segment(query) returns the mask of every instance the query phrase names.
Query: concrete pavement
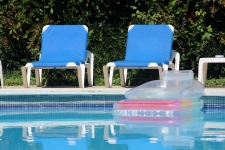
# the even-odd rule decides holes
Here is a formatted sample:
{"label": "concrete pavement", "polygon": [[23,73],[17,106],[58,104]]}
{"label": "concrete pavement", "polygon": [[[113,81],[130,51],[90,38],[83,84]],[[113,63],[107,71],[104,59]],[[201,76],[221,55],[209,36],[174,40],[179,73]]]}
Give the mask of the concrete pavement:
{"label": "concrete pavement", "polygon": [[[37,87],[34,85],[29,88],[25,88],[22,86],[7,86],[2,89],[0,89],[0,94],[124,94],[124,93],[132,88],[134,87],[126,87],[114,86],[111,88],[105,88],[105,86],[95,86],[91,87],[79,88],[76,86],[65,86],[47,87]],[[225,96],[225,87],[206,87],[205,90],[205,95],[216,96]]]}

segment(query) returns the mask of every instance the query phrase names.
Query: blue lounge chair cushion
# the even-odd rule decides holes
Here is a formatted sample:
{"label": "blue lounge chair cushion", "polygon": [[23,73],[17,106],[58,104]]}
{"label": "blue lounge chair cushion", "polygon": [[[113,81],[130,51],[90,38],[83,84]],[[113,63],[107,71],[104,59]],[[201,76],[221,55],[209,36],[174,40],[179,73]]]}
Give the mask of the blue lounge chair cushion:
{"label": "blue lounge chair cushion", "polygon": [[[34,61],[36,62],[32,62],[33,66],[37,68],[39,67],[43,68],[48,67],[63,67],[68,66],[66,65],[70,62],[62,61],[54,62],[40,61]],[[77,64],[75,65],[79,65],[80,63],[81,62],[77,62],[71,61]]]}
{"label": "blue lounge chair cushion", "polygon": [[168,64],[169,62],[172,49],[173,32],[169,26],[167,25],[134,25],[129,31],[128,33],[126,51],[126,55],[124,60],[122,61],[116,61],[114,62],[117,67],[146,67],[151,63],[156,63],[161,66],[162,64],[163,63]]}
{"label": "blue lounge chair cushion", "polygon": [[88,33],[86,29],[85,29],[83,25],[50,25],[43,31],[42,35],[41,56],[40,60],[38,61],[32,62],[33,66],[36,67],[66,67],[67,63],[70,62],[75,62],[78,66],[79,64],[80,63],[85,63],[86,55],[86,51],[87,37]]}
{"label": "blue lounge chair cushion", "polygon": [[153,60],[145,61],[137,61],[139,62],[135,61],[129,61],[125,60],[123,61],[117,61],[113,62],[115,63],[117,67],[148,67],[150,63],[155,63],[159,66],[162,66],[163,61],[166,65],[167,64],[170,62],[166,60],[166,61]]}

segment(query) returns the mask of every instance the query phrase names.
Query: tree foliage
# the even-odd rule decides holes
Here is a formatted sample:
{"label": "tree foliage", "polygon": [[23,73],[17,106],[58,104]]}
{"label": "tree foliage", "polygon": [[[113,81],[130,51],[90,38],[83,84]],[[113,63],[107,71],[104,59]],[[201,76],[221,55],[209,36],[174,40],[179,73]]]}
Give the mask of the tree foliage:
{"label": "tree foliage", "polygon": [[[84,24],[88,26],[89,30],[88,45],[88,49],[94,53],[95,57],[95,62],[94,79],[97,84],[102,81],[103,75],[102,66],[111,61],[123,59],[125,54],[126,40],[128,26],[132,24],[172,24],[175,28],[173,49],[181,54],[181,62],[180,69],[192,69],[197,76],[198,63],[199,57],[213,57],[217,54],[224,54],[225,36],[225,31],[223,18],[225,17],[225,0],[200,0],[202,1],[188,0],[184,1],[178,0],[153,0],[149,1],[141,0],[116,0],[112,1],[96,0],[70,0],[66,1],[54,0],[12,0],[6,1],[0,0],[0,53],[4,69],[12,70],[17,69],[31,61],[38,60],[40,52],[41,38],[42,27],[47,24]],[[133,85],[140,84],[146,81],[156,79],[157,73],[151,71],[137,70],[128,72],[128,84]],[[224,74],[224,66],[215,64],[209,65],[211,77],[219,77],[218,74]],[[46,76],[59,77],[56,73],[47,71]],[[61,74],[61,76],[70,76]]]}

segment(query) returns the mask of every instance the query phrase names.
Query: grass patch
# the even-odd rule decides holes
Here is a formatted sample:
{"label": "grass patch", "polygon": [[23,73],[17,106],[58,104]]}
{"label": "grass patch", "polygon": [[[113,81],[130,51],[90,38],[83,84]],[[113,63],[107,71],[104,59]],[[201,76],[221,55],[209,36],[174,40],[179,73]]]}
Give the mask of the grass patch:
{"label": "grass patch", "polygon": [[[23,86],[23,82],[22,75],[21,71],[15,70],[17,71],[9,71],[5,70],[7,71],[4,70],[3,72],[4,86]],[[35,82],[35,78],[33,74],[32,73],[31,80],[31,85],[34,84],[35,84],[36,80]]]}
{"label": "grass patch", "polygon": [[[54,86],[58,86],[77,85],[78,83],[77,78],[77,74],[73,72],[71,76],[69,73],[65,73],[65,77],[59,76],[54,75],[50,73],[43,73],[42,81],[42,85],[45,86],[45,85]],[[23,86],[23,84],[22,75],[20,70],[10,71],[4,70],[3,72],[4,86]],[[220,78],[218,79],[214,78],[210,78],[212,79],[207,79],[206,84],[206,86],[225,86],[225,78]],[[94,86],[104,86],[104,79],[102,78],[100,79],[94,79]],[[119,75],[116,74],[113,79],[113,86],[120,85],[120,80]],[[35,85],[36,83],[34,72],[35,71],[32,71],[31,78],[30,83],[31,81],[31,85]],[[87,76],[85,79],[86,84],[87,86]],[[195,80],[197,80],[197,77],[195,77]]]}

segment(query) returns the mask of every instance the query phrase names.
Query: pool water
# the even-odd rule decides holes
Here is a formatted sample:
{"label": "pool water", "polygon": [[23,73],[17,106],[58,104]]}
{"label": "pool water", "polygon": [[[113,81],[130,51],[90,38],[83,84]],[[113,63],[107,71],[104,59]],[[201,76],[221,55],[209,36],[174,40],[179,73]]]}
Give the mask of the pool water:
{"label": "pool water", "polygon": [[74,149],[83,150],[148,150],[183,150],[187,149],[202,150],[220,150],[225,149],[225,108],[219,108],[215,109],[209,108],[201,110],[203,111],[195,112],[198,114],[196,118],[190,117],[186,119],[177,118],[181,122],[174,124],[162,122],[155,124],[148,121],[142,124],[126,122],[113,116],[112,111],[112,107],[56,107],[12,107],[0,109],[0,149],[5,150],[70,150]]}

